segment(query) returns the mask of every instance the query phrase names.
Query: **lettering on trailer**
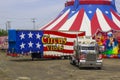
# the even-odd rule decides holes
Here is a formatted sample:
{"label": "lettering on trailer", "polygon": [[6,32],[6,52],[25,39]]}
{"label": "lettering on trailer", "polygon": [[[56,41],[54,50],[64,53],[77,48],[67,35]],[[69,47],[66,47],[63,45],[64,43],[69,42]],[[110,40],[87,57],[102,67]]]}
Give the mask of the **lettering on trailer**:
{"label": "lettering on trailer", "polygon": [[64,48],[64,46],[62,45],[66,44],[67,40],[67,38],[64,38],[60,37],[62,38],[54,37],[50,37],[50,35],[43,35],[42,39],[42,43],[45,44],[46,44],[47,50],[54,51],[58,50],[56,51],[61,50],[65,49]]}

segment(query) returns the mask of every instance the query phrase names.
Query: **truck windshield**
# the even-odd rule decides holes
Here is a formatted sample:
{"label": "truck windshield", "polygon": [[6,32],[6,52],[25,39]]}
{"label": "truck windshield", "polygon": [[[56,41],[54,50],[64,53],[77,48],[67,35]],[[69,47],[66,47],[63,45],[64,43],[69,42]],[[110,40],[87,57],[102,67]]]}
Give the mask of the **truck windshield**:
{"label": "truck windshield", "polygon": [[81,46],[81,50],[95,50],[95,47],[93,46],[87,47],[89,46]]}

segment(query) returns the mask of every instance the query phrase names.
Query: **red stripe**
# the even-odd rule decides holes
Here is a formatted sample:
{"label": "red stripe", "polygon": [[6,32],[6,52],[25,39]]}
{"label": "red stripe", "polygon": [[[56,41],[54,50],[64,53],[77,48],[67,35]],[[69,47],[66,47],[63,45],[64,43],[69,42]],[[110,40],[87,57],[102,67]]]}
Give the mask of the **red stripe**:
{"label": "red stripe", "polygon": [[[111,3],[111,1],[107,0],[79,0],[79,4],[97,4],[110,5]],[[75,0],[70,0],[72,1],[67,1],[65,4],[65,6],[69,6],[74,5]]]}
{"label": "red stripe", "polygon": [[61,56],[57,56],[49,55],[43,55],[43,58],[59,58]]}
{"label": "red stripe", "polygon": [[84,14],[84,9],[81,9],[78,14],[74,22],[69,30],[74,30],[79,31],[80,29],[80,28]]}
{"label": "red stripe", "polygon": [[74,42],[68,42],[64,45],[73,46],[74,44]]}
{"label": "red stripe", "polygon": [[52,30],[57,30],[65,23],[68,18],[68,13],[56,26],[51,29]]}
{"label": "red stripe", "polygon": [[101,4],[110,5],[111,3],[111,1],[105,0],[80,0],[80,4]]}
{"label": "red stripe", "polygon": [[92,19],[91,22],[91,28],[92,36],[96,34],[94,33],[97,33],[97,30],[101,30],[101,28],[97,18],[97,15],[95,14]]}
{"label": "red stripe", "polygon": [[85,32],[81,32],[83,33],[79,33],[78,36],[85,36]]}
{"label": "red stripe", "polygon": [[69,54],[74,52],[72,51],[74,50],[64,50],[66,49],[59,51],[57,52],[69,53]]}
{"label": "red stripe", "polygon": [[[68,53],[73,53],[73,50],[69,50],[63,49],[65,50],[54,50],[57,52]],[[44,47],[44,51],[51,51],[46,48],[48,47]],[[52,51],[53,51],[53,50],[52,49]]]}
{"label": "red stripe", "polygon": [[56,21],[60,16],[58,17],[48,24],[41,29],[41,30],[45,30],[45,29]]}
{"label": "red stripe", "polygon": [[111,11],[118,20],[120,21],[120,16],[118,16],[118,15],[115,11],[111,10]]}
{"label": "red stripe", "polygon": [[109,25],[113,30],[120,30],[120,28],[111,20],[106,16],[103,14],[105,19]]}
{"label": "red stripe", "polygon": [[[76,38],[77,35],[76,34],[62,33],[65,31],[61,32],[55,31],[50,31],[46,30],[45,29],[44,34],[49,34],[56,35],[69,38]],[[78,34],[80,36],[84,36],[85,34],[85,32],[82,32]]]}

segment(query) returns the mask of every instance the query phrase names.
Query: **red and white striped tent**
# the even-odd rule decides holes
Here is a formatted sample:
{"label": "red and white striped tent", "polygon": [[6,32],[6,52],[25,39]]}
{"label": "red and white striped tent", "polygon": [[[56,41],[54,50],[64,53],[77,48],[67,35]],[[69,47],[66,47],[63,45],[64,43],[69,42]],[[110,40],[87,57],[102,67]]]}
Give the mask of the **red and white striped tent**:
{"label": "red and white striped tent", "polygon": [[94,36],[95,34],[98,30],[101,31],[106,32],[112,30],[120,30],[120,16],[117,11],[115,5],[115,0],[70,0],[66,1],[64,10],[62,10],[58,16],[53,20],[46,25],[41,27],[40,30],[59,30],[76,31],[85,31],[86,33],[86,35],[90,36]]}

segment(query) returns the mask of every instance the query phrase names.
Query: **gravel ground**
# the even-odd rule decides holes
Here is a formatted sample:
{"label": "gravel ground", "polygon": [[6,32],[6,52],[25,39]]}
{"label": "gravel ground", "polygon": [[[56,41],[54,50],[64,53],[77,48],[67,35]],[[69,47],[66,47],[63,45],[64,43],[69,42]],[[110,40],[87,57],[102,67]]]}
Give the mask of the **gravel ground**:
{"label": "gravel ground", "polygon": [[103,69],[101,70],[97,70],[93,68],[81,69],[80,69],[77,67],[69,64],[69,60],[42,60],[38,59],[34,61],[32,61],[30,56],[20,57],[10,57],[6,56],[4,52],[0,52],[0,80],[120,80],[120,59],[104,59],[103,62]]}

